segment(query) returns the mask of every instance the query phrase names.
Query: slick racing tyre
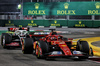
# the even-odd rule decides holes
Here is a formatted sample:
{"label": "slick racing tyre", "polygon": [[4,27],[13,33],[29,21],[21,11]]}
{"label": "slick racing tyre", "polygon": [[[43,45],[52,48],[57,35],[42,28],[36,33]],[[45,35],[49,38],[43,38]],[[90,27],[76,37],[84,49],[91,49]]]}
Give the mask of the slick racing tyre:
{"label": "slick racing tyre", "polygon": [[77,46],[76,50],[89,54],[89,45],[87,41],[79,41],[77,42]]}
{"label": "slick racing tyre", "polygon": [[32,54],[33,52],[33,40],[30,38],[24,38],[22,41],[22,50],[23,54]]}
{"label": "slick racing tyre", "polygon": [[38,45],[37,43],[35,51],[36,57],[39,59],[41,59],[45,58],[44,55],[46,53],[48,53],[48,46],[46,42],[42,41],[38,41]]}
{"label": "slick racing tyre", "polygon": [[89,45],[87,41],[80,41],[80,39],[77,43],[77,48],[76,49],[77,51],[81,51],[82,52],[86,54],[83,56],[79,56],[79,59],[87,59],[89,55]]}
{"label": "slick racing tyre", "polygon": [[6,44],[7,44],[11,43],[12,39],[11,35],[10,35],[6,33],[2,33],[1,38],[1,46],[2,44],[3,48],[7,48]]}

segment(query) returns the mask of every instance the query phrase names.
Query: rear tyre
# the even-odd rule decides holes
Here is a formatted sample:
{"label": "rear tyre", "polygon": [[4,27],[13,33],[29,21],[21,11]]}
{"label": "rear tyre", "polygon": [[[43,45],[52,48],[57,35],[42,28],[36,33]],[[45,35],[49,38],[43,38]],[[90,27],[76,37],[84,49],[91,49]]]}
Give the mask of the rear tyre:
{"label": "rear tyre", "polygon": [[1,44],[3,47],[4,48],[10,48],[5,45],[11,43],[12,39],[12,36],[6,33],[2,33],[1,38]]}
{"label": "rear tyre", "polygon": [[77,46],[76,50],[79,51],[83,52],[84,54],[84,56],[79,56],[79,59],[88,59],[89,55],[89,45],[87,41],[79,41],[77,42]]}
{"label": "rear tyre", "polygon": [[52,32],[52,35],[57,35],[57,32]]}
{"label": "rear tyre", "polygon": [[22,41],[22,50],[23,54],[32,54],[33,52],[33,40],[30,38],[24,38]]}
{"label": "rear tyre", "polygon": [[38,45],[37,43],[35,51],[37,53],[35,53],[37,58],[39,59],[43,59],[47,57],[43,54],[49,53],[48,52],[48,46],[46,42],[42,41],[38,41]]}

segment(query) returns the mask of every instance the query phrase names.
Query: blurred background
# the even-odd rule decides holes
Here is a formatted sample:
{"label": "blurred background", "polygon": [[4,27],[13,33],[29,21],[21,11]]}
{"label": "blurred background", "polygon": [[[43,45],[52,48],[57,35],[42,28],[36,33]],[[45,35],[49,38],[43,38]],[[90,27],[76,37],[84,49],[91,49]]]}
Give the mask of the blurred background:
{"label": "blurred background", "polygon": [[37,20],[42,19],[58,19],[73,20],[100,20],[100,15],[81,15],[83,16],[77,15],[66,15],[68,16],[62,15],[54,15],[56,16],[52,15],[54,16],[50,15],[46,16],[47,15],[43,16],[45,15],[35,15],[37,16],[33,15],[27,15],[23,16],[21,13],[21,9],[22,5],[20,4],[27,2],[73,2],[78,1],[76,2],[80,1],[78,2],[88,1],[92,1],[90,2],[95,1],[100,1],[100,0],[0,0],[0,19],[8,20],[9,19],[14,19],[12,20],[16,19],[14,20],[18,19],[16,20],[25,19],[30,19],[28,20],[33,19],[39,19]]}

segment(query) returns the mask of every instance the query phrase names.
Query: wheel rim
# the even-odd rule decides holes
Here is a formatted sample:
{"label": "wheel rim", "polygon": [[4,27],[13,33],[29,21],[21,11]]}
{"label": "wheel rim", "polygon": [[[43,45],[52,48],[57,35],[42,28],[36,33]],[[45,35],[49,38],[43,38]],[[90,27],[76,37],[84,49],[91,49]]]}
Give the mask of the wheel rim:
{"label": "wheel rim", "polygon": [[93,56],[93,51],[91,47],[89,51],[91,53],[89,54]]}
{"label": "wheel rim", "polygon": [[39,58],[39,46],[37,44],[36,49],[36,54]]}
{"label": "wheel rim", "polygon": [[42,51],[40,47],[37,45],[36,48],[36,53],[37,57],[40,57],[42,55]]}
{"label": "wheel rim", "polygon": [[24,40],[22,40],[22,50],[24,54]]}
{"label": "wheel rim", "polygon": [[3,36],[3,48],[5,44],[5,36]]}

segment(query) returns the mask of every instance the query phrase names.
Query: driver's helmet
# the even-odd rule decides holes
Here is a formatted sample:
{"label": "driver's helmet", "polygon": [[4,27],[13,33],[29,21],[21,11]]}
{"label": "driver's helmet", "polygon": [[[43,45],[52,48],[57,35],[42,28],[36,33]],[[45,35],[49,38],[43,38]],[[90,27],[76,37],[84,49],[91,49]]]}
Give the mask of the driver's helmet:
{"label": "driver's helmet", "polygon": [[22,27],[20,27],[19,30],[22,30]]}
{"label": "driver's helmet", "polygon": [[51,37],[51,40],[57,40],[57,38],[55,37]]}
{"label": "driver's helmet", "polygon": [[57,32],[52,32],[52,35],[57,35]]}
{"label": "driver's helmet", "polygon": [[19,30],[15,32],[15,34],[21,36],[25,36],[27,33],[27,31],[25,30]]}

